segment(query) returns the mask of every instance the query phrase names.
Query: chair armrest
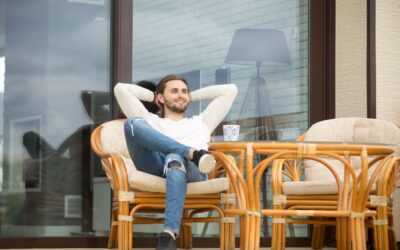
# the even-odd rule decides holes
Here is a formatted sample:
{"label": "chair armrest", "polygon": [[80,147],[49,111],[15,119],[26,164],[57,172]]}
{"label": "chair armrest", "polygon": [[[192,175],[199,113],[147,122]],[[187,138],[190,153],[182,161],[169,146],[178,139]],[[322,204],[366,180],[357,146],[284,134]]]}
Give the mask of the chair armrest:
{"label": "chair armrest", "polygon": [[[219,178],[220,177],[224,175],[226,176],[226,172],[224,167],[223,166],[220,162],[217,162],[216,165],[212,171],[208,174],[208,178],[211,179]],[[235,160],[233,156],[229,155],[227,155],[227,158],[233,162],[235,162]],[[237,173],[236,172],[232,172],[233,176],[236,178]],[[235,166],[236,168],[236,163]]]}
{"label": "chair armrest", "polygon": [[129,191],[129,186],[128,177],[126,169],[125,163],[122,156],[119,154],[115,154],[117,153],[109,154],[106,153],[102,154],[101,160],[103,167],[104,171],[105,171],[107,176],[114,191],[114,192],[123,191]]}

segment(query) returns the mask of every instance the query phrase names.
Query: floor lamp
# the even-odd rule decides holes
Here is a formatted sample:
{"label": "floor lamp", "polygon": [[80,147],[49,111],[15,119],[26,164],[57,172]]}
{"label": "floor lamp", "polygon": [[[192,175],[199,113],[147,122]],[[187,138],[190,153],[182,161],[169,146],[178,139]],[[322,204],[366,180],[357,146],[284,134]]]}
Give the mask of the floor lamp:
{"label": "floor lamp", "polygon": [[255,102],[255,117],[256,121],[255,140],[276,140],[277,136],[271,115],[265,79],[260,74],[262,64],[269,65],[290,65],[291,63],[288,48],[284,34],[282,31],[270,29],[240,29],[235,31],[225,62],[232,64],[256,64],[257,75],[251,79],[243,102],[239,116],[239,124],[244,121],[243,117],[250,108],[252,103]]}
{"label": "floor lamp", "polygon": [[[266,87],[266,82],[260,73],[262,64],[269,65],[290,65],[291,63],[287,44],[284,33],[281,31],[269,29],[238,29],[235,33],[228,52],[225,62],[233,64],[255,64],[257,72],[256,76],[251,79],[239,115],[239,120],[238,124],[243,128],[244,115],[247,113],[252,103],[255,102],[255,140],[278,140],[271,112]],[[266,177],[264,175],[261,189],[262,193],[263,207],[267,207],[267,184]],[[265,237],[268,235],[268,221],[264,219],[262,228]]]}

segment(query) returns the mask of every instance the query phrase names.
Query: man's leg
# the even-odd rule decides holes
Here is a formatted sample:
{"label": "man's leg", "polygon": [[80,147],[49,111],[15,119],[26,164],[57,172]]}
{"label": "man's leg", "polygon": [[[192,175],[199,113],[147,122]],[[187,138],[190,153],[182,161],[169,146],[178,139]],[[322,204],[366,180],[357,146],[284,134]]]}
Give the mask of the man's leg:
{"label": "man's leg", "polygon": [[182,217],[184,204],[186,196],[188,182],[195,182],[202,181],[206,180],[206,175],[199,172],[198,168],[191,162],[187,160],[176,154],[168,154],[165,159],[166,159],[164,167],[165,167],[166,183],[166,197],[165,220],[165,229],[171,231],[177,235],[179,234],[179,231]]}
{"label": "man's leg", "polygon": [[148,150],[157,151],[165,154],[174,153],[179,155],[184,158],[188,157],[190,152],[191,148],[178,142],[167,136],[157,131],[142,118],[135,117],[127,120],[125,124],[125,136],[131,136],[133,140],[134,145],[139,145],[139,146]]}
{"label": "man's leg", "polygon": [[135,165],[137,169],[143,172],[158,176],[163,177],[163,169],[165,154],[158,152],[158,150],[151,150],[141,146],[141,136],[135,136],[140,134],[139,133],[135,134],[132,131],[131,121],[132,123],[134,119],[129,119],[124,125],[124,131],[127,145],[131,158]]}
{"label": "man's leg", "polygon": [[158,241],[157,250],[172,249],[176,249],[177,242],[176,239],[178,237],[183,213],[183,209],[186,196],[187,186],[187,173],[185,165],[186,160],[179,155],[174,153],[172,154],[168,154],[165,158],[164,171],[166,178],[165,217],[164,231],[161,233]]}
{"label": "man's leg", "polygon": [[[210,172],[216,159],[206,151],[202,150],[197,151],[176,141],[152,128],[143,118],[135,118],[131,118],[126,121],[124,129],[129,151],[132,159],[139,170],[154,174],[160,176],[160,168],[156,172],[158,173],[150,172],[146,169],[141,169],[141,166],[146,167],[150,163],[152,163],[154,156],[160,153],[165,155],[171,153],[179,154],[182,158],[189,159],[191,154],[195,163],[202,172]],[[159,163],[158,159],[156,163]]]}
{"label": "man's leg", "polygon": [[206,181],[207,179],[207,174],[200,172],[198,167],[192,162],[191,161],[187,161],[185,165],[186,167],[186,171],[187,183],[197,182],[202,181]]}
{"label": "man's leg", "polygon": [[189,153],[190,147],[185,146],[166,136],[160,133],[153,128],[142,118],[130,118],[125,123],[124,130],[128,148],[130,155],[138,170],[161,177],[165,175],[164,170],[165,155],[169,153],[176,153],[185,157]]}
{"label": "man's leg", "polygon": [[176,154],[167,154],[165,164],[166,188],[165,215],[165,222],[164,229],[174,233],[176,236],[179,235],[179,231],[182,217],[184,204],[186,196],[187,186],[187,181],[185,164],[185,159],[180,156]]}

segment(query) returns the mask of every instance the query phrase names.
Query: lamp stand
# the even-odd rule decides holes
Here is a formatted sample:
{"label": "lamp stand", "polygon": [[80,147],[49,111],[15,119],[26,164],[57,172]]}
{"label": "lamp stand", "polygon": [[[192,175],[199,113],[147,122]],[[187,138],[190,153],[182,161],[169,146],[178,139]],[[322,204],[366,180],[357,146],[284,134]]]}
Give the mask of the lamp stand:
{"label": "lamp stand", "polygon": [[256,62],[257,71],[257,75],[250,80],[249,84],[239,115],[240,119],[238,124],[243,128],[243,122],[246,120],[241,118],[251,110],[252,104],[254,102],[255,114],[255,127],[254,140],[276,140],[275,128],[274,123],[271,116],[270,107],[266,87],[266,83],[265,78],[261,77],[260,72],[261,62]]}

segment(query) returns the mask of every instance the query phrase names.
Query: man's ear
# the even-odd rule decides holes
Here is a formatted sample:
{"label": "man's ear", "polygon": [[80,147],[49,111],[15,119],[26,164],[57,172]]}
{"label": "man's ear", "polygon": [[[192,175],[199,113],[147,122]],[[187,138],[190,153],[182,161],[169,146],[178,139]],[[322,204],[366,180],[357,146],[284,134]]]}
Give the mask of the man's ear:
{"label": "man's ear", "polygon": [[156,96],[158,103],[163,104],[164,104],[164,98],[162,94],[161,93],[157,93]]}

